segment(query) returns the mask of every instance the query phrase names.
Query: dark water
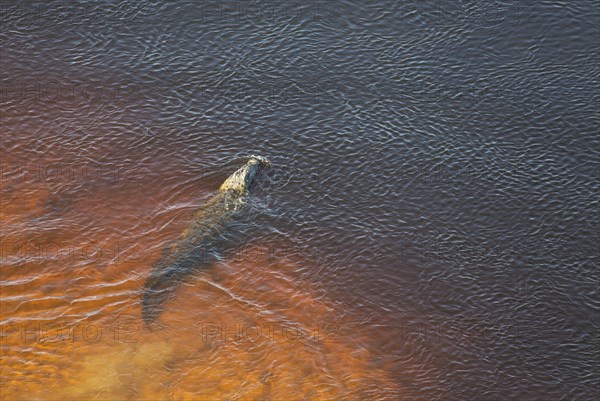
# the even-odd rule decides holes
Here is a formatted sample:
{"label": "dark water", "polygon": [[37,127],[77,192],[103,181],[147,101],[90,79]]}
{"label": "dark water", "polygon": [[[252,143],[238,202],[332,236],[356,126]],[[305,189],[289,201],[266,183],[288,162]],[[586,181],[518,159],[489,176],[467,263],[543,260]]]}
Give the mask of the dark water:
{"label": "dark water", "polygon": [[[2,258],[2,399],[187,399],[476,400],[589,400],[597,398],[600,384],[598,250],[600,6],[597,1],[475,2],[249,2],[2,2],[1,54]],[[253,153],[268,157],[275,165],[254,187],[249,213],[256,221],[256,239],[241,252],[183,286],[159,330],[151,331],[140,324],[140,288],[164,246],[178,235],[195,209],[206,201],[232,169],[231,160]],[[203,322],[283,323],[309,331],[326,322],[332,341],[205,342]],[[92,329],[84,340],[42,336],[44,324],[60,322],[73,330],[92,323],[104,329],[100,342]],[[134,328],[132,343],[114,335],[115,324]]]}

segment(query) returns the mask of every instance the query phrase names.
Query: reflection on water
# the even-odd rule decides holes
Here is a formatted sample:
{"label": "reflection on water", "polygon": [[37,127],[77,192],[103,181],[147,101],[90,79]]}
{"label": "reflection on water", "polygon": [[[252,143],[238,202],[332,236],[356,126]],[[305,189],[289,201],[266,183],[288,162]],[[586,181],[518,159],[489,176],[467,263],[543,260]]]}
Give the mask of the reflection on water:
{"label": "reflection on water", "polygon": [[[240,245],[229,258],[190,278],[167,303],[157,325],[146,326],[141,318],[141,287],[165,244],[176,237],[194,210],[193,203],[203,198],[201,189],[197,187],[187,199],[179,199],[180,207],[154,212],[157,204],[168,201],[170,194],[162,191],[163,200],[150,200],[116,182],[99,183],[93,198],[73,196],[64,207],[64,199],[51,200],[58,183],[47,180],[33,181],[21,176],[4,178],[2,189],[2,224],[7,228],[3,237],[2,304],[2,375],[7,399],[49,400],[140,399],[214,400],[219,399],[272,400],[288,399],[291,393],[298,399],[326,400],[339,399],[390,399],[398,388],[384,366],[374,360],[366,334],[341,323],[352,312],[345,311],[300,276],[310,261],[294,258],[291,245],[271,240],[257,244]],[[70,179],[58,185],[74,185]],[[51,227],[52,220],[62,222]]]}

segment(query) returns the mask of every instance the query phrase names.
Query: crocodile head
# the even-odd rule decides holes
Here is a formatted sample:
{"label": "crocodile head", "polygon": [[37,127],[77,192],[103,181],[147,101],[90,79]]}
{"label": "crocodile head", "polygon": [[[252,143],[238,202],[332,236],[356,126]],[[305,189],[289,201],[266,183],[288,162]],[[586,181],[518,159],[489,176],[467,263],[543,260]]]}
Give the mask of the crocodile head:
{"label": "crocodile head", "polygon": [[244,193],[247,191],[260,169],[271,165],[271,163],[266,159],[260,156],[250,156],[246,163],[227,178],[221,186],[219,190],[222,191],[232,190],[237,192]]}

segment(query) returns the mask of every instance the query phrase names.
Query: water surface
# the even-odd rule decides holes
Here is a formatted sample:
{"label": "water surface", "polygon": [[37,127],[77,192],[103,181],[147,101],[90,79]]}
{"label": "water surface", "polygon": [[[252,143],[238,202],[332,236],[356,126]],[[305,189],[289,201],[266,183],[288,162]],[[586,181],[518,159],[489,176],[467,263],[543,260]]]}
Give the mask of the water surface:
{"label": "water surface", "polygon": [[[227,400],[588,400],[596,397],[600,383],[598,321],[599,58],[600,14],[597,2],[425,2],[287,2],[253,3],[176,1],[178,2],[3,2],[1,38],[1,240],[2,400]],[[268,157],[275,166],[256,181],[247,213],[256,226],[255,238],[225,252],[223,258],[185,282],[166,306],[158,327],[148,328],[141,320],[141,287],[164,248],[181,234],[193,212],[210,198],[241,156],[253,153]]]}

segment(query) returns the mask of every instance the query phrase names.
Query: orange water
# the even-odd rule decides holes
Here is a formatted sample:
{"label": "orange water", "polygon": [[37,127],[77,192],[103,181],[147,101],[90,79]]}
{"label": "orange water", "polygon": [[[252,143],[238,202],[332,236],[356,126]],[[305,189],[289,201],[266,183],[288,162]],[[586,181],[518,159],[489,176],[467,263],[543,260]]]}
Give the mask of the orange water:
{"label": "orange water", "polygon": [[339,400],[392,399],[399,389],[384,363],[375,361],[368,333],[344,322],[356,321],[351,312],[315,286],[301,273],[313,263],[293,254],[291,245],[275,239],[241,248],[226,261],[214,265],[184,283],[167,303],[157,325],[148,329],[141,320],[141,287],[164,246],[181,232],[194,209],[210,196],[211,189],[189,182],[180,187],[160,179],[129,183],[106,176],[86,181],[74,176],[53,179],[34,176],[29,163],[19,172],[19,159],[7,154],[2,183],[2,264],[1,277],[2,377],[2,400]]}

